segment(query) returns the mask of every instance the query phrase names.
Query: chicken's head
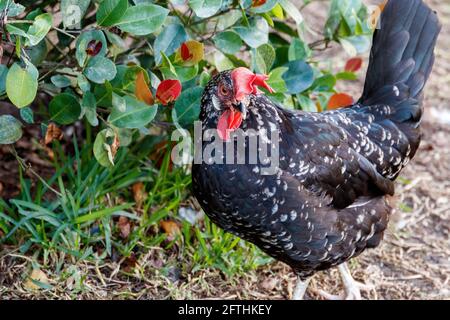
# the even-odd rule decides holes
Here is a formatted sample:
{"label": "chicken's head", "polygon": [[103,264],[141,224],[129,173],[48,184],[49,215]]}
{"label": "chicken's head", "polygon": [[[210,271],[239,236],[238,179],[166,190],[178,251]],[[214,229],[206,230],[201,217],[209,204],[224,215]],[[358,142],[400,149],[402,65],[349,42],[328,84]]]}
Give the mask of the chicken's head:
{"label": "chicken's head", "polygon": [[274,91],[267,83],[268,75],[256,74],[245,68],[241,67],[236,69],[222,72],[211,79],[206,88],[202,100],[202,105],[201,120],[211,125],[215,125],[221,138],[226,141],[230,138],[230,133],[239,128],[246,118],[251,96],[260,94],[261,92],[258,87],[264,88],[270,92]]}

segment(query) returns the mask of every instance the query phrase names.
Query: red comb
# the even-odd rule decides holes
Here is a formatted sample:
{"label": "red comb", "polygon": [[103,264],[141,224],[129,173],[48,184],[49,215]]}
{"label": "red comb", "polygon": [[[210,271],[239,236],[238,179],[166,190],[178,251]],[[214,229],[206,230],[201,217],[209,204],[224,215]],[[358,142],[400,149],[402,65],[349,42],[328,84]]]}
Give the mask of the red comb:
{"label": "red comb", "polygon": [[235,98],[239,101],[243,99],[246,95],[253,94],[260,94],[261,92],[257,87],[261,87],[267,89],[271,94],[275,91],[267,84],[266,80],[268,80],[269,76],[261,74],[255,74],[248,69],[243,67],[241,67],[232,71],[231,76],[234,84],[235,92]]}

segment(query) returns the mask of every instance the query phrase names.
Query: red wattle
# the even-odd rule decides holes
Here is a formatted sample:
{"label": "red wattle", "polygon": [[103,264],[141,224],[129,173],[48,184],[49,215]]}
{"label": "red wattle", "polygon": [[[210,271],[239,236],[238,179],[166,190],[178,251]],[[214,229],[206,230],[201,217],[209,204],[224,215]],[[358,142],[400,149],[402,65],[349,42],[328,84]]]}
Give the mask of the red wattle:
{"label": "red wattle", "polygon": [[242,122],[242,116],[240,112],[237,112],[231,109],[230,109],[228,110],[227,110],[220,116],[217,127],[218,133],[220,138],[225,141],[229,141],[231,132],[235,131],[237,129],[241,126]]}

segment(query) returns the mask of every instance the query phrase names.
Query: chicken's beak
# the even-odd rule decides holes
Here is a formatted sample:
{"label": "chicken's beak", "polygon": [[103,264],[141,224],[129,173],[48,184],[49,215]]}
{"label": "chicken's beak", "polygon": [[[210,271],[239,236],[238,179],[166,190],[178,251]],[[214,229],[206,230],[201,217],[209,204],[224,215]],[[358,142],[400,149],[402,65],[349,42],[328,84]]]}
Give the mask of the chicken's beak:
{"label": "chicken's beak", "polygon": [[234,106],[235,110],[239,111],[241,113],[243,121],[244,120],[245,120],[247,116],[247,109],[243,102],[237,102]]}

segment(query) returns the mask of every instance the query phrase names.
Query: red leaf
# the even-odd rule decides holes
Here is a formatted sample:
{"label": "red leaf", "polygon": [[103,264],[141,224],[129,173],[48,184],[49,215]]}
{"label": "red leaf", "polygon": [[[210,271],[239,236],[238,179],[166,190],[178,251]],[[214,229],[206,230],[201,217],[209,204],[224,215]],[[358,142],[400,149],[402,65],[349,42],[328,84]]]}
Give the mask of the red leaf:
{"label": "red leaf", "polygon": [[348,72],[357,72],[362,66],[362,59],[360,58],[353,58],[349,60],[348,60],[345,67],[345,71]]}
{"label": "red leaf", "polygon": [[180,228],[176,222],[171,220],[167,220],[167,221],[162,220],[160,223],[161,227],[167,235],[169,241],[173,241],[176,237],[178,235],[181,233]]}
{"label": "red leaf", "polygon": [[120,215],[117,225],[120,231],[120,236],[124,239],[128,238],[129,235],[131,231],[131,227],[130,222],[128,218]]}
{"label": "red leaf", "polygon": [[86,48],[86,53],[90,56],[95,56],[99,53],[102,48],[103,45],[101,41],[93,40],[91,40],[88,44]]}
{"label": "red leaf", "polygon": [[140,207],[141,207],[143,203],[146,198],[145,187],[143,183],[141,182],[139,182],[132,185],[132,190],[133,196],[137,206]]}
{"label": "red leaf", "polygon": [[335,110],[344,107],[351,106],[354,102],[353,98],[349,95],[344,93],[335,93],[330,99],[328,103],[327,110]]}
{"label": "red leaf", "polygon": [[181,46],[181,56],[184,62],[185,61],[190,60],[193,56],[185,42]]}
{"label": "red leaf", "polygon": [[151,92],[145,79],[144,71],[140,71],[137,75],[136,79],[135,88],[135,95],[137,99],[144,102],[149,105],[153,105],[154,104],[154,100]]}
{"label": "red leaf", "polygon": [[45,135],[44,144],[47,145],[51,143],[52,141],[57,140],[62,140],[64,135],[63,134],[62,130],[55,125],[54,123],[50,123],[47,128],[46,134]]}
{"label": "red leaf", "polygon": [[252,0],[252,7],[258,7],[264,5],[266,2],[266,0]]}
{"label": "red leaf", "polygon": [[180,57],[183,62],[183,65],[187,66],[191,66],[195,65],[201,61],[204,57],[204,46],[202,43],[195,40],[188,40],[182,44],[177,53],[177,58],[175,59],[180,59]]}
{"label": "red leaf", "polygon": [[167,105],[172,102],[176,100],[179,96],[181,92],[182,88],[181,84],[179,80],[175,80],[169,79],[161,82],[157,89],[156,94],[157,99],[164,105]]}

